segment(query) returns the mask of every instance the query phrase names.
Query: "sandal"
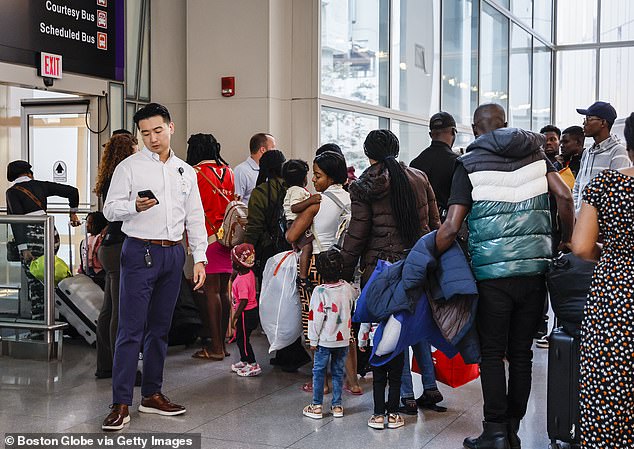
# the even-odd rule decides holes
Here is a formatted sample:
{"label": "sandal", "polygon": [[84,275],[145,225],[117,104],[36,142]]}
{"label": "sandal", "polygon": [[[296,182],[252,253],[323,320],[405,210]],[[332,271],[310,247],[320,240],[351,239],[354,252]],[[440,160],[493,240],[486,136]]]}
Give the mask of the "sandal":
{"label": "sandal", "polygon": [[209,360],[215,360],[219,361],[224,359],[224,354],[222,353],[217,353],[219,354],[209,352],[206,348],[203,348],[193,354],[192,357],[193,358]]}
{"label": "sandal", "polygon": [[307,393],[311,393],[313,392],[313,388],[312,383],[305,383],[301,386],[301,390]]}
{"label": "sandal", "polygon": [[385,427],[385,419],[383,415],[372,415],[368,420],[368,426],[374,429],[384,429]]}
{"label": "sandal", "polygon": [[344,390],[349,393],[353,395],[363,395],[363,391],[360,386],[359,389],[355,391],[356,390],[352,390],[349,386],[344,386]]}
{"label": "sandal", "polygon": [[390,413],[388,416],[388,423],[387,427],[391,429],[393,429],[401,427],[405,425],[403,418],[399,415],[401,414],[394,413]]}
{"label": "sandal", "polygon": [[323,418],[322,405],[312,404],[311,404],[303,408],[303,415],[314,419],[319,419]]}

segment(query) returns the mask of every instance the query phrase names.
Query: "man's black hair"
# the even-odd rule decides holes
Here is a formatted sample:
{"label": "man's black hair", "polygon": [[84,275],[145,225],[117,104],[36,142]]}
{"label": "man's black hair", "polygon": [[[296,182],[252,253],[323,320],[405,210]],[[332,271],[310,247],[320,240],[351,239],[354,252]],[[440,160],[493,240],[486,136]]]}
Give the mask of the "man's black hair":
{"label": "man's black hair", "polygon": [[169,112],[167,108],[161,104],[155,103],[149,103],[137,111],[134,115],[133,119],[136,126],[139,127],[139,121],[150,118],[156,116],[160,116],[163,118],[164,122],[169,124],[171,121],[171,117]]}
{"label": "man's black hair", "polygon": [[318,148],[316,151],[315,155],[317,156],[327,151],[332,151],[339,154],[343,156],[343,153],[341,147],[335,143],[326,143]]}
{"label": "man's black hair", "polygon": [[288,186],[293,186],[304,187],[307,174],[309,170],[309,166],[305,161],[297,159],[291,159],[284,163],[282,167],[282,177],[285,181]]}
{"label": "man's black hair", "polygon": [[251,154],[255,154],[262,147],[266,145],[268,139],[273,137],[272,135],[265,133],[257,133],[251,137],[249,144],[250,152]]}
{"label": "man's black hair", "polygon": [[567,128],[562,131],[562,135],[567,134],[571,135],[572,136],[582,144],[585,140],[585,137],[582,126],[575,125]]}
{"label": "man's black hair", "polygon": [[344,184],[348,178],[346,160],[341,154],[331,151],[326,151],[316,156],[313,162],[329,177],[337,184]]}
{"label": "man's black hair", "polygon": [[331,248],[318,254],[316,257],[316,268],[322,279],[327,282],[335,282],[341,279],[343,268],[343,257],[339,250],[335,248]]}
{"label": "man's black hair", "polygon": [[561,134],[562,134],[561,130],[557,127],[553,125],[550,124],[545,126],[540,130],[540,134],[544,134],[547,132],[553,132],[557,134],[558,138],[561,138]]}

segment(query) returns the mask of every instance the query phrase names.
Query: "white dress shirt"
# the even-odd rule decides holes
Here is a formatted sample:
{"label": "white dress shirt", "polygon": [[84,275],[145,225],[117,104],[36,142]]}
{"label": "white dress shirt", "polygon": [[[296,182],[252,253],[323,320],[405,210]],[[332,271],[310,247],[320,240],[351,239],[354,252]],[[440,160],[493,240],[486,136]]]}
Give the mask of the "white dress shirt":
{"label": "white dress shirt", "polygon": [[235,167],[234,171],[235,187],[235,193],[241,197],[242,201],[247,205],[251,194],[256,185],[257,180],[259,173],[259,166],[257,162],[250,157],[247,158],[247,159]]}
{"label": "white dress shirt", "polygon": [[[127,236],[143,239],[177,241],[183,238],[184,229],[187,231],[188,242],[193,254],[194,262],[206,262],[207,236],[201,199],[197,184],[197,177],[193,168],[174,155],[173,150],[165,163],[161,162],[158,155],[144,148],[119,163],[114,172],[103,211],[106,218],[110,221],[123,221],[122,230]],[[150,189],[158,200],[158,204],[145,211],[137,212],[135,203],[138,192]]]}

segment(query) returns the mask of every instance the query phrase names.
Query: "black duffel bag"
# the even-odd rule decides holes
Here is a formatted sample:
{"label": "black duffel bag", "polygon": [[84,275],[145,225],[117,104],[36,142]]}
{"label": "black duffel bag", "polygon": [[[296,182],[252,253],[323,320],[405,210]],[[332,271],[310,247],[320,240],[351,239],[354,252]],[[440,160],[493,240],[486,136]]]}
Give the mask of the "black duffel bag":
{"label": "black duffel bag", "polygon": [[551,305],[556,316],[566,331],[573,336],[577,334],[583,318],[585,305],[592,280],[593,272],[597,263],[580,258],[570,253],[561,255],[553,260],[546,276]]}

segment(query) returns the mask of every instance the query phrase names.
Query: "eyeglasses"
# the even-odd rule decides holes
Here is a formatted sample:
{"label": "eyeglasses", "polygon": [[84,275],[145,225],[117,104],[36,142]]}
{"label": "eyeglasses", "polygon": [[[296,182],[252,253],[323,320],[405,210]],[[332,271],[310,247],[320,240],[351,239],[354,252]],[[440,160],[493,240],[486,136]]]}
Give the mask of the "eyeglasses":
{"label": "eyeglasses", "polygon": [[586,116],[583,121],[584,124],[591,121],[600,120],[604,120],[604,119],[597,117],[590,116]]}

